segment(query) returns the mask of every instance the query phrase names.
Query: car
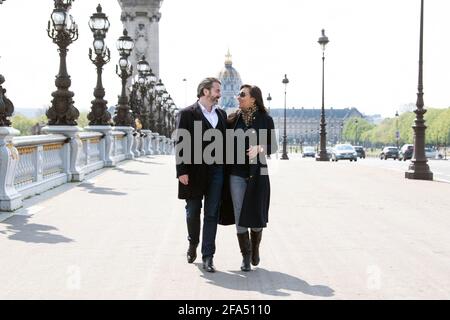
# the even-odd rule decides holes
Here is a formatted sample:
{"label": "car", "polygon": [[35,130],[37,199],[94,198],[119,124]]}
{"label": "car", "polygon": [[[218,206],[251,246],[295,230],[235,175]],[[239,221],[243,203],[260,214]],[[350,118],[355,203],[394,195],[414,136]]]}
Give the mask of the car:
{"label": "car", "polygon": [[380,154],[379,157],[381,160],[386,160],[390,158],[391,158],[395,160],[399,157],[399,152],[397,147],[391,146],[390,146],[383,148],[383,149]]}
{"label": "car", "polygon": [[307,157],[311,157],[314,158],[316,154],[315,149],[315,148],[311,146],[307,146],[303,148],[302,158],[303,156],[303,158]]}
{"label": "car", "polygon": [[332,148],[331,147],[327,147],[326,149],[327,153],[327,156],[330,160],[332,157]]}
{"label": "car", "polygon": [[357,156],[360,158],[364,158],[365,160],[366,154],[364,148],[361,146],[354,146],[355,151],[357,152]]}
{"label": "car", "polygon": [[339,160],[344,160],[357,161],[357,154],[353,146],[349,144],[337,144],[332,150],[331,156],[331,160],[335,162]]}
{"label": "car", "polygon": [[426,158],[432,159],[436,158],[437,154],[437,151],[436,150],[431,148],[425,147],[425,154]]}
{"label": "car", "polygon": [[398,160],[402,160],[404,161],[412,159],[414,149],[414,145],[412,144],[404,144],[400,149],[398,157]]}

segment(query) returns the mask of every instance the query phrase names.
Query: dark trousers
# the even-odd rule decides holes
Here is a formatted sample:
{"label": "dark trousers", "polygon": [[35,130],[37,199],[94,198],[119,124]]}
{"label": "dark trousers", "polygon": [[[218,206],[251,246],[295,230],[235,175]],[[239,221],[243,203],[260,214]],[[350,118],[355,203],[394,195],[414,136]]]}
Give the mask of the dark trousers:
{"label": "dark trousers", "polygon": [[[214,255],[215,251],[215,240],[219,215],[219,207],[221,199],[224,177],[223,165],[210,165],[208,168],[208,185],[204,199],[204,213],[203,222],[202,245],[201,251],[203,257],[209,257]],[[203,197],[199,197],[186,200],[186,217],[188,233],[188,239],[191,244],[198,244],[200,235],[200,216]]]}

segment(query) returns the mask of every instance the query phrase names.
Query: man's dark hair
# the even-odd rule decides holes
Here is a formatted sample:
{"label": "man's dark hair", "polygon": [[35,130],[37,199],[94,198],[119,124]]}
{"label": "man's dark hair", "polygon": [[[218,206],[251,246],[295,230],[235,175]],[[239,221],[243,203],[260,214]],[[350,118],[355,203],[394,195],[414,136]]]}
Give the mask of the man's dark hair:
{"label": "man's dark hair", "polygon": [[201,81],[199,85],[198,86],[197,93],[197,97],[199,98],[205,95],[203,91],[204,89],[211,90],[212,87],[214,83],[219,83],[219,85],[221,85],[221,81],[216,78],[212,77],[208,77]]}

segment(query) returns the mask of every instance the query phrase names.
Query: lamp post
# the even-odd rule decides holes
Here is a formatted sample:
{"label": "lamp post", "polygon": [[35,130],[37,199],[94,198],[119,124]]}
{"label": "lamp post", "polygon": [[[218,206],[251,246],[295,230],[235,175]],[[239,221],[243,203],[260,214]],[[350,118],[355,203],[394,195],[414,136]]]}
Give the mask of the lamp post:
{"label": "lamp post", "polygon": [[325,120],[324,97],[324,78],[325,52],[325,48],[329,41],[325,34],[325,30],[322,28],[322,35],[317,42],[322,46],[322,54],[323,52],[322,61],[322,107],[321,111],[320,134],[320,145],[319,156],[315,158],[318,161],[329,161],[326,149],[326,124]]}
{"label": "lamp post", "polygon": [[355,119],[355,145],[358,145],[358,119]]}
{"label": "lamp post", "polygon": [[287,153],[286,146],[287,148],[287,140],[286,121],[286,97],[287,85],[289,82],[286,73],[285,76],[282,82],[285,86],[284,97],[285,95],[284,104],[284,127],[283,144],[283,148],[281,160],[289,160]]}
{"label": "lamp post", "polygon": [[419,65],[418,93],[417,95],[416,110],[413,112],[417,115],[413,126],[414,132],[414,148],[413,155],[409,169],[405,174],[405,178],[409,179],[428,180],[433,180],[433,173],[430,171],[425,154],[425,132],[426,128],[425,124],[424,115],[426,113],[426,109],[424,109],[423,88],[423,32],[424,10],[424,0],[421,0],[420,32]]}
{"label": "lamp post", "polygon": [[399,138],[400,138],[398,125],[398,121],[399,115],[397,110],[395,115],[396,123],[396,146],[398,150],[399,148]]}
{"label": "lamp post", "polygon": [[270,109],[272,98],[270,94],[271,93],[269,93],[267,98],[266,98],[268,102],[268,112],[270,115]]}
{"label": "lamp post", "polygon": [[[4,76],[0,74],[0,127],[10,127],[12,123],[11,122],[9,118],[13,115],[14,110],[14,106],[12,102],[6,97],[6,89],[3,88],[2,85],[5,81],[5,80]],[[5,0],[4,0],[0,2],[1,5]]]}
{"label": "lamp post", "polygon": [[19,166],[19,153],[13,143],[13,136],[17,136],[21,133],[12,127],[9,117],[11,117],[14,111],[13,103],[5,96],[6,90],[1,86],[5,81],[4,75],[0,75],[0,169],[0,211],[6,211],[11,212],[21,207],[23,196],[17,192],[14,182],[17,170]]}
{"label": "lamp post", "polygon": [[152,89],[151,102],[152,110],[150,118],[151,126],[151,131],[159,133],[158,128],[158,121],[160,109],[160,106],[162,102],[162,97],[164,90],[165,92],[165,87],[160,78],[159,80],[155,85],[153,91]]}
{"label": "lamp post", "polygon": [[5,92],[6,94],[6,89],[3,88],[2,85],[5,81],[5,78],[0,73],[0,127],[10,127],[12,122],[8,119],[13,115],[14,110],[14,106],[12,102],[6,97]]}
{"label": "lamp post", "polygon": [[88,115],[89,125],[111,125],[111,116],[107,109],[107,102],[104,98],[105,94],[105,90],[102,84],[102,76],[103,66],[110,61],[110,51],[106,46],[104,40],[109,29],[110,23],[106,15],[102,11],[100,3],[97,8],[97,12],[92,15],[89,22],[89,26],[94,35],[94,40],[93,45],[96,58],[92,58],[93,54],[92,49],[89,49],[89,57],[92,62],[97,68],[97,84],[94,93],[95,100],[92,101],[91,111]]}
{"label": "lamp post", "polygon": [[74,106],[73,98],[74,93],[68,90],[72,83],[70,77],[67,71],[67,66],[66,59],[69,45],[78,39],[78,27],[73,18],[69,13],[73,0],[54,0],[54,8],[48,23],[47,34],[59,48],[60,62],[59,74],[56,77],[55,84],[58,90],[52,93],[52,106],[47,110],[46,114],[49,121],[47,125],[55,125],[62,126],[66,125],[73,126],[77,125],[76,119],[79,117],[79,112]]}
{"label": "lamp post", "polygon": [[149,114],[150,110],[147,107],[146,101],[148,98],[148,92],[151,85],[150,81],[150,77],[151,71],[149,63],[146,60],[144,55],[137,63],[137,69],[138,73],[135,75],[130,91],[130,95],[129,104],[134,118],[139,120],[144,130],[149,130]]}
{"label": "lamp post", "polygon": [[116,67],[116,74],[121,78],[122,82],[122,91],[118,101],[118,105],[116,109],[116,114],[114,120],[116,126],[122,126],[129,127],[134,125],[134,120],[132,115],[130,112],[129,102],[128,98],[126,94],[126,89],[127,79],[132,75],[133,69],[128,59],[134,47],[134,42],[128,35],[127,29],[124,29],[123,34],[117,41],[117,48],[120,54],[121,58],[119,59],[119,63]]}

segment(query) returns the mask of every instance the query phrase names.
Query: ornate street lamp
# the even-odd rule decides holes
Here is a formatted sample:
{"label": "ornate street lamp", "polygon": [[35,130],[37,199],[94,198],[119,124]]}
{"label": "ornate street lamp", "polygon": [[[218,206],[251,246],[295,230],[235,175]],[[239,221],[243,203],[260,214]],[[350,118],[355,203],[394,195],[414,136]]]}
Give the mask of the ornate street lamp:
{"label": "ornate street lamp", "polygon": [[166,106],[164,109],[164,117],[163,115],[164,121],[164,131],[163,129],[164,134],[166,137],[170,137],[170,128],[169,123],[170,119],[170,110],[173,104],[173,101],[170,95],[170,93],[166,101]]}
{"label": "ornate street lamp", "polygon": [[14,110],[14,106],[12,102],[6,97],[5,92],[6,94],[6,89],[3,88],[2,85],[5,81],[5,78],[0,73],[0,127],[9,127],[11,126],[11,122],[9,118],[13,115]]}
{"label": "ornate street lamp", "polygon": [[167,98],[168,94],[160,78],[160,81],[157,86],[156,103],[156,132],[161,135],[162,135],[162,112],[161,112]]}
{"label": "ornate street lamp", "polygon": [[358,119],[355,119],[355,145],[358,145]]}
{"label": "ornate street lamp", "polygon": [[96,58],[92,59],[93,53],[91,47],[89,50],[89,57],[92,62],[97,68],[97,84],[94,93],[95,100],[92,101],[91,111],[88,115],[89,125],[111,125],[111,116],[107,109],[107,102],[104,98],[105,94],[105,90],[102,84],[102,74],[103,66],[110,61],[110,51],[106,46],[104,41],[110,26],[108,18],[102,11],[100,3],[97,8],[97,12],[92,15],[89,22],[89,26],[94,36],[94,40],[93,45]]}
{"label": "ornate street lamp", "polygon": [[281,160],[289,160],[287,153],[286,146],[287,148],[287,140],[286,121],[286,99],[287,85],[289,82],[286,73],[285,76],[282,82],[285,86],[285,90],[284,94],[285,98],[284,101],[284,127],[283,144],[283,148]]}
{"label": "ornate street lamp", "polygon": [[147,110],[146,105],[147,94],[150,85],[148,80],[148,76],[151,71],[149,63],[146,60],[144,55],[137,64],[137,68],[138,74],[134,78],[134,82],[131,88],[130,105],[133,115],[137,119],[139,119],[142,125],[142,128],[146,130],[149,129],[148,120]]}
{"label": "ornate street lamp", "polygon": [[426,113],[426,109],[424,109],[423,88],[423,32],[424,10],[424,0],[421,0],[420,34],[419,63],[419,69],[418,90],[415,114],[416,114],[415,124],[412,126],[414,130],[414,148],[413,155],[409,169],[405,174],[405,178],[409,179],[428,180],[433,180],[433,175],[427,163],[428,161],[425,155],[425,132],[426,128],[425,124],[424,115]]}
{"label": "ornate street lamp", "polygon": [[127,29],[124,29],[123,34],[117,41],[117,48],[121,57],[119,61],[118,65],[116,65],[116,73],[122,80],[122,91],[118,101],[118,105],[116,109],[116,114],[114,120],[116,126],[122,126],[129,127],[134,126],[134,120],[130,110],[129,104],[129,100],[126,94],[126,86],[128,78],[132,75],[133,69],[128,59],[134,47],[134,43],[132,39],[128,35]]}
{"label": "ornate street lamp", "polygon": [[59,48],[60,60],[60,68],[55,83],[58,90],[52,93],[53,98],[51,106],[46,113],[50,125],[62,125],[77,126],[76,120],[79,116],[79,112],[74,106],[73,98],[74,93],[68,90],[71,85],[71,80],[67,71],[66,58],[69,45],[78,39],[78,27],[73,18],[68,12],[72,4],[73,0],[54,0],[54,9],[51,15],[51,19],[48,23],[47,34]]}
{"label": "ornate street lamp", "polygon": [[270,115],[270,109],[272,98],[270,94],[271,93],[269,93],[267,98],[266,98],[268,102],[268,112]]}
{"label": "ornate street lamp", "polygon": [[322,46],[322,54],[323,52],[322,61],[322,106],[321,110],[320,133],[320,148],[318,157],[316,157],[316,161],[330,161],[326,149],[326,124],[325,120],[324,97],[324,74],[325,54],[325,50],[326,46],[329,42],[328,38],[325,34],[325,30],[322,28],[322,35],[317,42]]}

